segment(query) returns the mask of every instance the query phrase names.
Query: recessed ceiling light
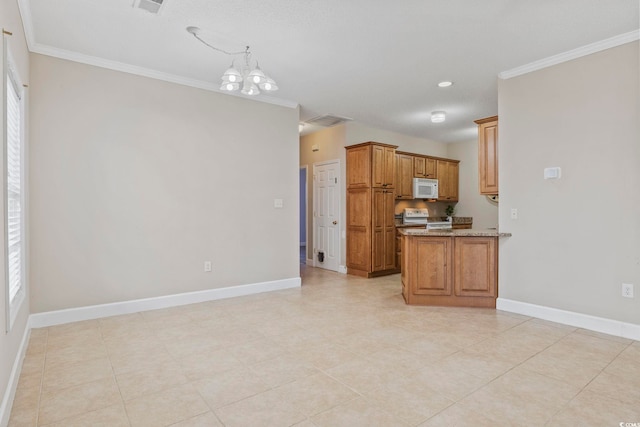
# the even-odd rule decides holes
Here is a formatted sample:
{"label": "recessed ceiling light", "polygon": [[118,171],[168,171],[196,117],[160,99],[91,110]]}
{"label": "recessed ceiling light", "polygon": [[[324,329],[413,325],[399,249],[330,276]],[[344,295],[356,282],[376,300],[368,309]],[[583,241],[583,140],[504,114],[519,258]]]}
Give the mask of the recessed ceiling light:
{"label": "recessed ceiling light", "polygon": [[445,121],[446,117],[446,113],[443,111],[433,111],[431,115],[431,119],[432,123],[440,123]]}
{"label": "recessed ceiling light", "polygon": [[453,82],[449,81],[442,81],[438,83],[438,85],[439,87],[444,88],[449,87],[453,85]]}

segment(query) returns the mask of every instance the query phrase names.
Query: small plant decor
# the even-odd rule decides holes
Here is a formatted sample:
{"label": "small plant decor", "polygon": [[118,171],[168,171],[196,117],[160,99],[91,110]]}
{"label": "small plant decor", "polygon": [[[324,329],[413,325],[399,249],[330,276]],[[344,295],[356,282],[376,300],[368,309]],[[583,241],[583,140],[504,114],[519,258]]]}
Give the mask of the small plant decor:
{"label": "small plant decor", "polygon": [[453,216],[453,215],[455,211],[455,207],[452,205],[448,205],[445,210],[446,216],[450,217]]}

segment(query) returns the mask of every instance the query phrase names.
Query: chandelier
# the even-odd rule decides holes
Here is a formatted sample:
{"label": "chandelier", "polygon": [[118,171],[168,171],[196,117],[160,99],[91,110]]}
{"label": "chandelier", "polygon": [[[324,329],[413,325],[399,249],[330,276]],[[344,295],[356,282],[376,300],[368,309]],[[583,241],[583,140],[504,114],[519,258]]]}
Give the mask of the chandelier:
{"label": "chandelier", "polygon": [[264,74],[256,60],[255,68],[251,66],[251,54],[249,45],[244,51],[234,52],[229,52],[211,45],[200,37],[201,28],[190,26],[185,29],[202,43],[212,49],[233,57],[242,56],[242,59],[236,68],[236,58],[233,59],[230,66],[221,77],[222,81],[220,88],[223,91],[234,92],[239,90],[242,94],[252,96],[260,94],[262,90],[266,92],[273,92],[279,89],[273,79]]}

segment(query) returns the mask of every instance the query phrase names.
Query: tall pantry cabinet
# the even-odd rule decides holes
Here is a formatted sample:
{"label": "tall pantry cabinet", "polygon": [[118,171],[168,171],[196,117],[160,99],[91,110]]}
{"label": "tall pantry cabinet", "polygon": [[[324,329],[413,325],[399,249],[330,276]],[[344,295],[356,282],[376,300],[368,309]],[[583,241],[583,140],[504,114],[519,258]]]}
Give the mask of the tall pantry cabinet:
{"label": "tall pantry cabinet", "polygon": [[361,144],[346,147],[347,200],[346,257],[348,273],[366,277],[371,277],[398,272],[395,257],[395,235],[394,212],[396,176],[395,169],[396,164],[395,155],[396,146],[374,142],[366,142]]}

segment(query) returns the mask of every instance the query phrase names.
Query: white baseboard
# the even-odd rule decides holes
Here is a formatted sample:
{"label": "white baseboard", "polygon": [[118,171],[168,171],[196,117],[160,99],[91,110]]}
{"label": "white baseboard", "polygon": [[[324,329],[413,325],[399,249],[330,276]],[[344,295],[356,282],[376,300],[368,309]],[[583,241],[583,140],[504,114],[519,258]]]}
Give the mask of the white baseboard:
{"label": "white baseboard", "polygon": [[347,274],[347,270],[346,266],[342,265],[339,265],[338,270],[338,272],[343,274]]}
{"label": "white baseboard", "polygon": [[496,302],[496,309],[529,316],[598,332],[621,337],[640,341],[640,325],[634,324],[568,311],[532,304],[502,298],[498,298]]}
{"label": "white baseboard", "polygon": [[18,384],[23,360],[27,349],[30,333],[30,328],[28,324],[26,325],[21,343],[14,361],[5,392],[4,391],[4,396],[0,405],[0,426],[6,426],[8,425],[13,402]]}
{"label": "white baseboard", "polygon": [[306,261],[306,265],[313,267],[315,267],[314,259],[312,258],[308,258]]}
{"label": "white baseboard", "polygon": [[215,300],[299,287],[301,286],[301,277],[222,288],[135,300],[106,304],[74,308],[62,310],[31,314],[29,320],[29,328],[35,328],[44,327],[73,322],[133,313]]}

